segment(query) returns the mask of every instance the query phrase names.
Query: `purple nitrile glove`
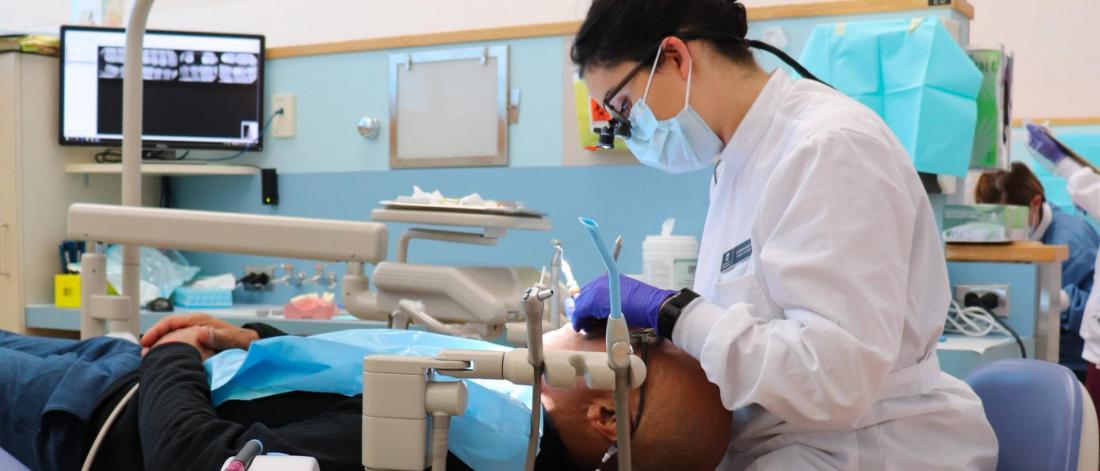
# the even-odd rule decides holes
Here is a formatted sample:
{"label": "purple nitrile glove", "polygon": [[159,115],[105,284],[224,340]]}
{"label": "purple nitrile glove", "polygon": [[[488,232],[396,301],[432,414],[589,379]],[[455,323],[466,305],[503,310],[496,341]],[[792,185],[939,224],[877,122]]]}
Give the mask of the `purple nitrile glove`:
{"label": "purple nitrile glove", "polygon": [[1029,135],[1029,147],[1053,164],[1058,165],[1067,155],[1050,135],[1048,130],[1044,127],[1033,124],[1027,124],[1027,128]]}
{"label": "purple nitrile glove", "polygon": [[[620,276],[620,283],[623,314],[630,328],[656,328],[660,307],[667,299],[675,295],[677,291],[663,290],[625,276]],[[595,321],[608,318],[610,314],[608,275],[604,274],[582,288],[576,300],[574,309],[570,316],[575,331],[590,330]]]}

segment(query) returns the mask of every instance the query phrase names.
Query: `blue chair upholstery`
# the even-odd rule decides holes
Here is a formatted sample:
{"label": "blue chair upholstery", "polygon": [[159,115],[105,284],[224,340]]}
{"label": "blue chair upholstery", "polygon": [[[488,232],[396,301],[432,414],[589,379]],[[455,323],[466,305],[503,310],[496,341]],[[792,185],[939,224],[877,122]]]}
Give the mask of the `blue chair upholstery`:
{"label": "blue chair upholstery", "polygon": [[[966,380],[982,400],[985,412],[999,441],[998,470],[1029,470],[1076,471],[1082,449],[1082,435],[1083,423],[1090,421],[1095,424],[1095,416],[1088,418],[1086,412],[1091,404],[1078,380],[1070,370],[1058,364],[1035,360],[1014,359],[997,361],[981,366],[970,373]],[[1085,444],[1085,450],[1095,453],[1095,445]]]}
{"label": "blue chair upholstery", "polygon": [[11,471],[28,471],[28,469],[19,461],[13,457],[0,447],[0,470]]}

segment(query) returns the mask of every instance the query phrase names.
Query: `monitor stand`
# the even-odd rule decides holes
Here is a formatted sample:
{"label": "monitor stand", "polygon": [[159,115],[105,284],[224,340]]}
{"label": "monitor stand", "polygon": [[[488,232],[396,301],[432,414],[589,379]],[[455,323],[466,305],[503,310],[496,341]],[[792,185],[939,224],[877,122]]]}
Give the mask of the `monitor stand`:
{"label": "monitor stand", "polygon": [[163,151],[143,150],[141,153],[141,161],[169,162],[178,161],[180,156],[174,151]]}

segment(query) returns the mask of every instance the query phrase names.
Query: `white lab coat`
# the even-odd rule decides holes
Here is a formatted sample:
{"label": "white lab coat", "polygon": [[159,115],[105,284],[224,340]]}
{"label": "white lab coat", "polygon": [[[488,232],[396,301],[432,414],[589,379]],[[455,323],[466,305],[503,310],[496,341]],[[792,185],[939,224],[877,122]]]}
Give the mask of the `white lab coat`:
{"label": "white lab coat", "polygon": [[930,203],[909,158],[889,129],[871,110],[832,90],[809,80],[794,81],[777,70],[723,152],[712,187],[694,289],[703,296],[687,307],[673,334],[673,341],[699,360],[709,379],[719,386],[723,404],[734,412],[733,439],[721,469],[832,469],[857,470],[994,469],[998,444],[977,397],[965,383],[941,372],[934,349],[944,325],[949,296],[945,258]]}
{"label": "white lab coat", "polygon": [[[1100,176],[1092,170],[1083,166],[1066,157],[1056,166],[1055,173],[1067,180],[1067,191],[1076,205],[1080,207],[1096,221],[1100,216]],[[1100,256],[1096,260],[1098,270],[1094,276],[1094,288],[1090,293],[1079,332],[1084,342],[1082,356],[1085,360],[1094,365],[1100,364],[1100,289],[1096,283],[1095,277],[1100,277]]]}

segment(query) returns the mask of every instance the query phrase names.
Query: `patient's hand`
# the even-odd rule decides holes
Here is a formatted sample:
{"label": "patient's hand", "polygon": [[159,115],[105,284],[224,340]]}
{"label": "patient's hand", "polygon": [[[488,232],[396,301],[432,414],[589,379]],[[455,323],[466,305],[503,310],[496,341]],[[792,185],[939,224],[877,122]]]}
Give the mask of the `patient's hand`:
{"label": "patient's hand", "polygon": [[175,332],[197,327],[209,331],[201,335],[202,347],[215,353],[225,350],[236,348],[247,349],[253,340],[258,339],[258,335],[254,330],[242,328],[205,314],[194,314],[192,315],[175,315],[167,317],[159,321],[147,331],[141,339],[141,344],[144,348],[143,352],[156,345]]}
{"label": "patient's hand", "polygon": [[[210,357],[216,352],[206,345],[210,341],[213,334],[213,329],[202,326],[194,326],[186,328],[174,330],[160,337],[153,347],[170,343],[183,343],[192,346],[197,350],[204,361]],[[150,349],[146,347],[143,351],[143,356]]]}

